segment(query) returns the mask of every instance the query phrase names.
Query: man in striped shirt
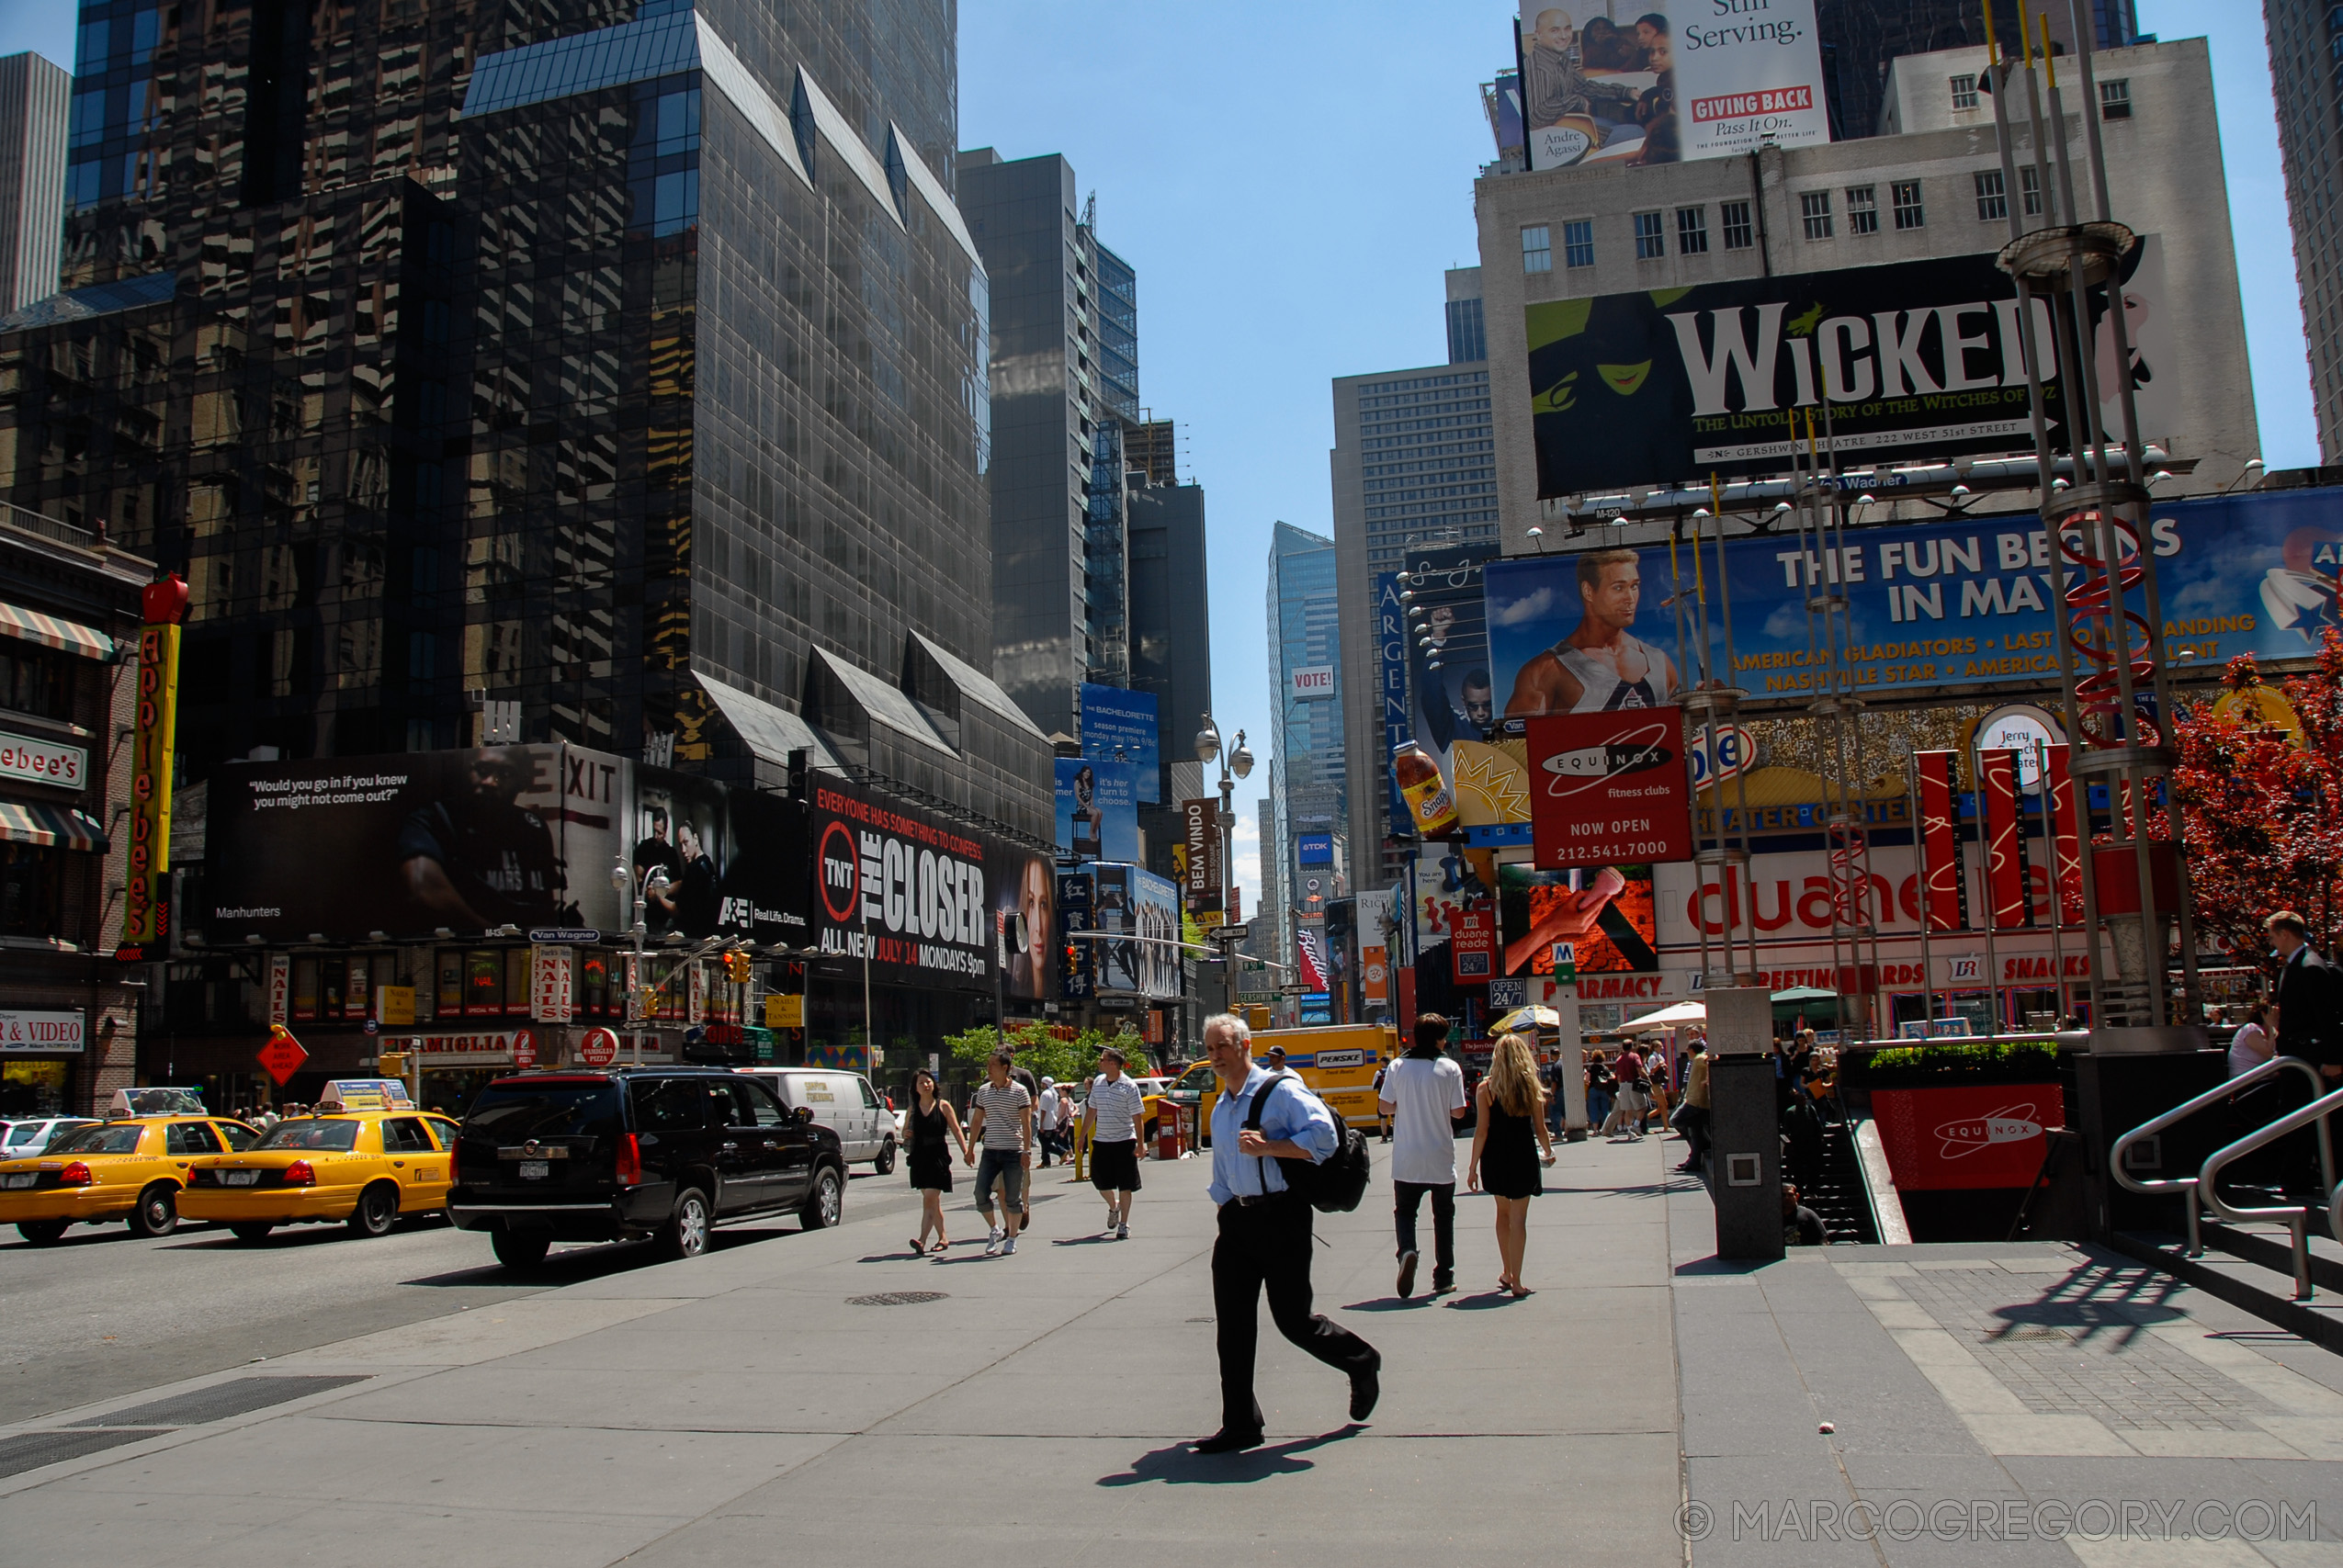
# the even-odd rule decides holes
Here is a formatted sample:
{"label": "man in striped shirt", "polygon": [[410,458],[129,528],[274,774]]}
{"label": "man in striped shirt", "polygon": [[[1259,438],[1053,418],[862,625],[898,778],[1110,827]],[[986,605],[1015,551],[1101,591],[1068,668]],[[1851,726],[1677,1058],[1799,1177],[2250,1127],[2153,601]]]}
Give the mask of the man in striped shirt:
{"label": "man in striped shirt", "polygon": [[[1013,1055],[1006,1048],[993,1053],[988,1063],[988,1080],[973,1095],[969,1134],[981,1143],[976,1179],[975,1206],[991,1228],[985,1255],[1015,1254],[1024,1190],[1033,1143],[1033,1096],[1011,1077]],[[1002,1213],[996,1224],[990,1193],[996,1182],[1002,1189]]]}
{"label": "man in striped shirt", "polygon": [[1084,1128],[1091,1145],[1092,1184],[1104,1196],[1107,1209],[1106,1227],[1117,1240],[1128,1238],[1128,1220],[1133,1196],[1141,1184],[1138,1168],[1139,1118],[1144,1114],[1144,1095],[1136,1083],[1125,1077],[1126,1056],[1117,1047],[1106,1046],[1098,1059],[1102,1073],[1092,1084],[1083,1112]]}

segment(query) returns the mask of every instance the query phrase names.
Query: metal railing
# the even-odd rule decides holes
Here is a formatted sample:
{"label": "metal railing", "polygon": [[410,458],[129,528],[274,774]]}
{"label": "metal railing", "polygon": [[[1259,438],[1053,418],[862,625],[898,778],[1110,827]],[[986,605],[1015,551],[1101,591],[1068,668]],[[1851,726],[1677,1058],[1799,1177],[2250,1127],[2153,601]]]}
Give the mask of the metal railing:
{"label": "metal railing", "polygon": [[89,550],[96,547],[97,536],[94,531],[11,503],[0,502],[0,521],[17,528],[64,544]]}
{"label": "metal railing", "polygon": [[[2315,1293],[2310,1273],[2307,1232],[2310,1216],[2323,1207],[2328,1212],[2332,1226],[2337,1189],[2334,1179],[2331,1136],[2326,1118],[2343,1107],[2343,1089],[2324,1095],[2210,1155],[2200,1170],[2198,1187],[2207,1206],[2221,1218],[2238,1223],[2269,1220],[2284,1221],[2290,1227],[2295,1301],[2310,1301]],[[2220,1173],[2228,1164],[2313,1122],[2317,1125],[2323,1179],[2320,1204],[2239,1208],[2224,1201],[2215,1187]]]}
{"label": "metal railing", "polygon": [[[2278,1055],[2183,1102],[2118,1137],[2110,1154],[2110,1170],[2115,1180],[2130,1190],[2149,1195],[2180,1192],[2186,1200],[2188,1258],[2201,1258],[2204,1250],[2201,1230],[2201,1207],[2210,1197],[2211,1161],[2199,1174],[2169,1178],[2136,1178],[2129,1172],[2129,1154],[2134,1145],[2168,1129],[2198,1111],[2229,1100],[2242,1091],[2275,1078],[2289,1069],[2302,1072],[2310,1081],[2315,1099],[2325,1086],[2316,1067],[2302,1058]],[[2323,1115],[2318,1120],[2318,1135],[2325,1192],[2336,1192],[2331,1134]],[[2227,1157],[2247,1151],[2235,1143],[2213,1156],[2225,1165]]]}

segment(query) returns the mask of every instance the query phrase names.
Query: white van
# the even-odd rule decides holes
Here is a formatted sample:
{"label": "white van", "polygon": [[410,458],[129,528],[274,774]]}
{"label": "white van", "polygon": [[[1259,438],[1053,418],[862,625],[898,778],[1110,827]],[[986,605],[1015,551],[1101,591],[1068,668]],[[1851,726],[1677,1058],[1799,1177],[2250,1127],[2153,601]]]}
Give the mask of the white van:
{"label": "white van", "polygon": [[868,1161],[877,1175],[888,1175],[894,1169],[899,1141],[895,1120],[865,1075],[848,1070],[810,1067],[753,1067],[735,1070],[762,1079],[774,1089],[788,1109],[806,1108],[816,1123],[832,1129],[840,1140],[843,1157],[849,1165]]}

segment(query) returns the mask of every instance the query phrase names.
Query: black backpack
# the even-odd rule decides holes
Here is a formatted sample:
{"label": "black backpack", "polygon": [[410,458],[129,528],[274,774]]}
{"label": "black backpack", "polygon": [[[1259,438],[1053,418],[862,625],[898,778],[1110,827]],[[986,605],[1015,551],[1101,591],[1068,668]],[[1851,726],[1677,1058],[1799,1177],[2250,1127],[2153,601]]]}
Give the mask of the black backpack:
{"label": "black backpack", "polygon": [[[1287,1188],[1304,1196],[1316,1210],[1327,1213],[1346,1213],[1355,1210],[1364,1194],[1370,1177],[1371,1158],[1364,1136],[1337,1115],[1338,1146],[1323,1162],[1277,1157]],[[1263,1105],[1278,1082],[1291,1079],[1301,1092],[1309,1092],[1298,1076],[1287,1071],[1275,1076],[1253,1097],[1242,1127],[1259,1132]]]}

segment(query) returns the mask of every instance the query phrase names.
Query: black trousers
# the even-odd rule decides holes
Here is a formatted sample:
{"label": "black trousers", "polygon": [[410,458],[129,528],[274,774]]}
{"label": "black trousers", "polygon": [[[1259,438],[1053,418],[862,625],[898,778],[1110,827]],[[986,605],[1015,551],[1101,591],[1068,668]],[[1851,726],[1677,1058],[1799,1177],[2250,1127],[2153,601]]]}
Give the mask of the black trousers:
{"label": "black trousers", "polygon": [[1452,1282],[1454,1276],[1454,1183],[1421,1184],[1394,1179],[1395,1220],[1398,1255],[1417,1250],[1417,1221],[1421,1201],[1426,1193],[1431,1196],[1435,1257],[1433,1281],[1435,1287]]}
{"label": "black trousers", "polygon": [[1265,1425],[1253,1389],[1260,1298],[1265,1287],[1273,1323],[1287,1339],[1326,1364],[1353,1374],[1378,1369],[1379,1355],[1359,1337],[1312,1312],[1310,1209],[1306,1201],[1288,1193],[1249,1207],[1232,1201],[1220,1206],[1212,1271],[1223,1405],[1222,1428],[1232,1433],[1258,1433]]}

